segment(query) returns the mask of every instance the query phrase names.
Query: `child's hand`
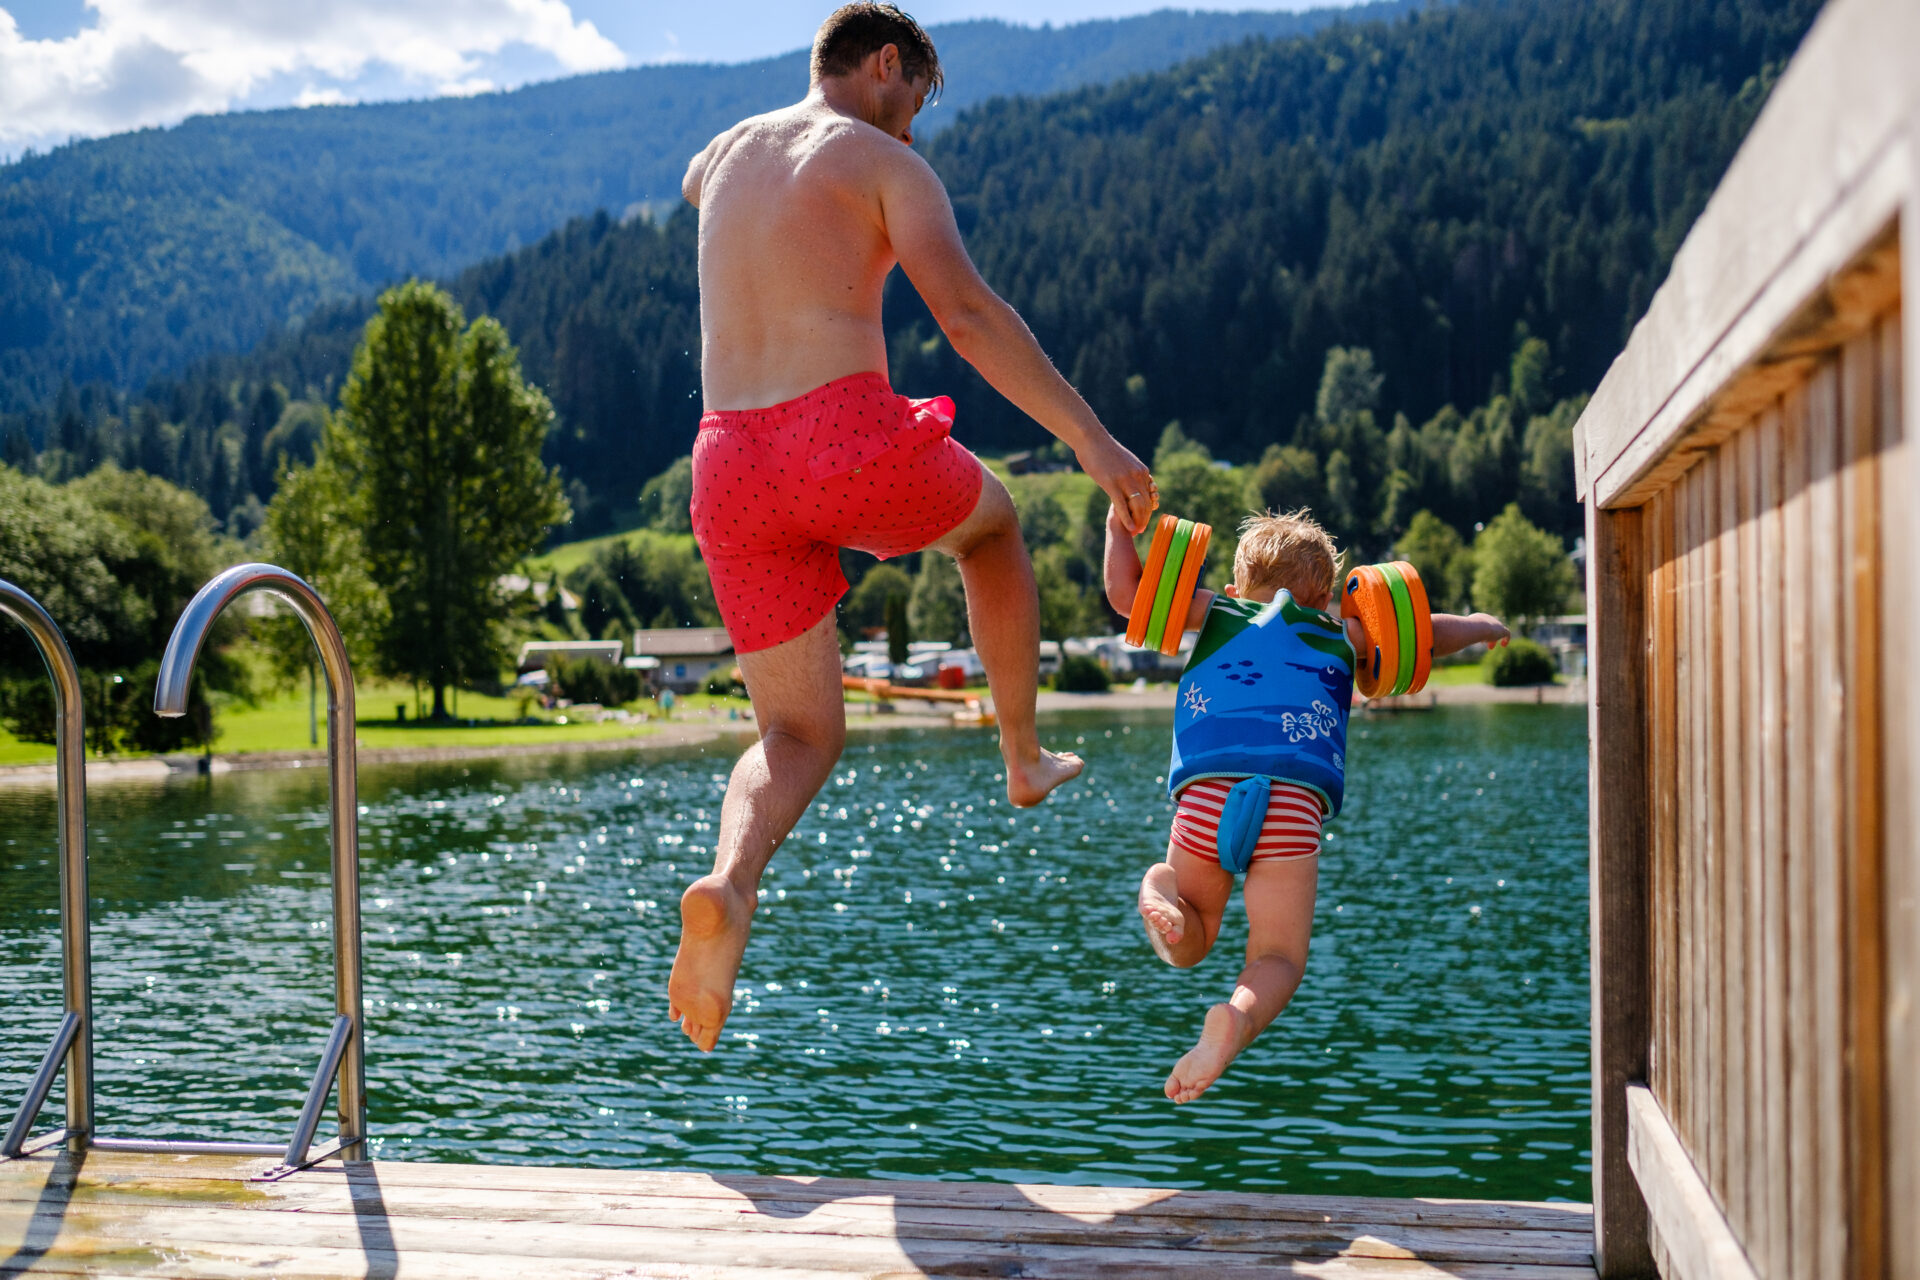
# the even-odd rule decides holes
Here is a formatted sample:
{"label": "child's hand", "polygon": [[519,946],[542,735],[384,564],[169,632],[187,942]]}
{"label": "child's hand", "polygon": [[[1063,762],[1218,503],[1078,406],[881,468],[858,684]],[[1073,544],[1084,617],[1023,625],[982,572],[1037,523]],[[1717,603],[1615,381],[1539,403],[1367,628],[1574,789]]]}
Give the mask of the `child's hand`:
{"label": "child's hand", "polygon": [[1469,621],[1479,625],[1482,631],[1481,642],[1487,644],[1489,648],[1507,646],[1510,640],[1510,632],[1508,627],[1498,619],[1484,613],[1476,613],[1470,616]]}

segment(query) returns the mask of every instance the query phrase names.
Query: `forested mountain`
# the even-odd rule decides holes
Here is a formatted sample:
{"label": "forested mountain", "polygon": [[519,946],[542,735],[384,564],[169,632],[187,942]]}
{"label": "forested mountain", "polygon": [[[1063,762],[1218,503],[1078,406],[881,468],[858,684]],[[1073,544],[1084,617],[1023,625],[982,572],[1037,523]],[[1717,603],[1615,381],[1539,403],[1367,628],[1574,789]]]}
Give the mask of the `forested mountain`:
{"label": "forested mountain", "polygon": [[[1028,316],[1045,347],[1124,440],[1146,455],[1172,420],[1219,458],[1251,464],[1280,446],[1262,493],[1326,495],[1345,531],[1392,540],[1421,506],[1463,529],[1495,515],[1533,474],[1536,520],[1564,530],[1574,523],[1564,445],[1572,414],[1552,406],[1597,384],[1818,7],[1814,0],[1473,0],[1388,22],[1336,27],[1304,39],[1245,42],[1165,72],[1045,99],[985,103],[927,144],[987,279]],[[641,480],[687,450],[697,421],[697,311],[690,212],[661,220],[582,219],[536,245],[468,270],[452,283],[465,307],[498,315],[561,414],[551,456],[568,472],[582,533],[633,501]],[[130,407],[105,394],[73,396],[46,428],[74,470],[105,456],[181,478],[224,514],[270,488],[274,450],[312,430],[281,394],[330,396],[368,303],[334,307],[249,357],[220,361]],[[956,395],[960,438],[977,449],[1024,447],[1043,437],[952,354],[905,281],[895,276],[887,299],[893,376],[905,393]],[[1365,393],[1332,410],[1314,402],[1332,347],[1370,350]]]}
{"label": "forested mountain", "polygon": [[[792,101],[806,91],[806,53],[731,66],[654,66],[581,77],[475,98],[228,114],[81,143],[0,168],[0,412],[44,406],[66,379],[131,389],[211,352],[243,350],[326,299],[351,296],[411,274],[438,276],[539,239],[574,216],[675,199],[687,159],[716,132],[745,116]],[[1046,29],[977,20],[932,29],[948,69],[948,97],[925,114],[924,127],[935,133],[968,105],[1004,94],[1052,92],[1163,67],[1233,40],[1316,31],[1338,17],[1405,11],[1412,0],[1389,0],[1354,11],[1222,14],[1165,13]]]}

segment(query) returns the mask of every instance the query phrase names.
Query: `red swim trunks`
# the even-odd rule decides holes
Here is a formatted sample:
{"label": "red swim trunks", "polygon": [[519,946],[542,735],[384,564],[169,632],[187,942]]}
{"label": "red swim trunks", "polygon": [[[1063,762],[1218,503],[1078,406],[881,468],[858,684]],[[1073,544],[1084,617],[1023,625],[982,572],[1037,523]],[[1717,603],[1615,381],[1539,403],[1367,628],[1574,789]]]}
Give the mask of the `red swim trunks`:
{"label": "red swim trunks", "polygon": [[765,649],[799,636],[830,613],[848,587],[839,562],[839,548],[850,547],[884,559],[924,549],[964,521],[977,504],[984,477],[978,460],[949,436],[955,408],[947,396],[915,401],[893,393],[884,376],[865,372],[833,381],[790,401],[762,409],[708,413],[702,419],[693,451],[692,525],[712,579],[717,608],[739,654]]}

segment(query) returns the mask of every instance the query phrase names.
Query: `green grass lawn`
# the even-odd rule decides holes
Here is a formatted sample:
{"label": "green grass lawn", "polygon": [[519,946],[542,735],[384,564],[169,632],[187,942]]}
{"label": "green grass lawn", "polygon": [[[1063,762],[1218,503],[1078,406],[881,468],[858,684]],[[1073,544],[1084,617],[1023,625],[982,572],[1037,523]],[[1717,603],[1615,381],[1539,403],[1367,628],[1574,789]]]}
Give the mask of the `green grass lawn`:
{"label": "green grass lawn", "polygon": [[672,534],[649,530],[630,530],[558,545],[543,554],[526,560],[528,577],[544,582],[550,574],[557,572],[562,578],[592,558],[596,551],[617,541],[628,541],[643,533],[654,538],[682,544],[690,550],[694,544],[693,534]]}
{"label": "green grass lawn", "polygon": [[1434,666],[1427,681],[1430,686],[1443,686],[1448,687],[1483,684],[1488,682],[1485,670],[1478,662]]}
{"label": "green grass lawn", "polygon": [[55,753],[53,746],[21,741],[0,727],[0,767],[46,764],[53,762]]}
{"label": "green grass lawn", "polygon": [[[462,747],[603,741],[637,737],[656,732],[662,721],[659,706],[646,700],[630,704],[628,710],[653,716],[649,723],[581,722],[564,711],[540,712],[536,703],[531,710],[542,723],[518,724],[521,708],[516,700],[463,693],[449,705],[465,723],[440,725],[415,721],[413,692],[408,685],[369,681],[356,687],[357,740],[363,748],[412,747]],[[304,689],[267,694],[250,703],[215,694],[216,754],[311,749],[308,700]],[[671,720],[708,720],[710,712],[742,711],[749,706],[744,698],[698,694],[679,699]],[[46,764],[54,759],[53,746],[21,741],[0,728],[0,766]],[[318,705],[318,742],[324,748],[327,729],[324,689]],[[395,718],[395,708],[404,703],[408,718],[404,723]]]}

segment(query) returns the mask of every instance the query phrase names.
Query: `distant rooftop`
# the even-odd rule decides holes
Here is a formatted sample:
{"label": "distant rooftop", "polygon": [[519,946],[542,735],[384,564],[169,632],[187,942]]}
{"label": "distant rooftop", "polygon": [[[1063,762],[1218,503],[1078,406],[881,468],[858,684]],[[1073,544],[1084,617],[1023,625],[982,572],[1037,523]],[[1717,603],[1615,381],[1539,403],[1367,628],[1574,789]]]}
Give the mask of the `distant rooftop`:
{"label": "distant rooftop", "polygon": [[668,657],[709,657],[733,652],[733,643],[724,628],[639,629],[634,634],[633,650],[635,654]]}

